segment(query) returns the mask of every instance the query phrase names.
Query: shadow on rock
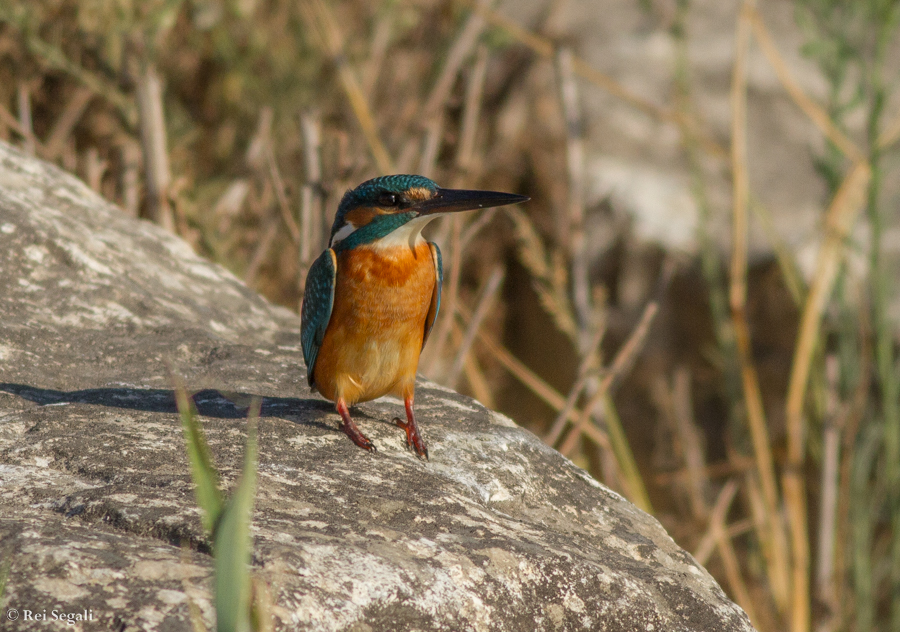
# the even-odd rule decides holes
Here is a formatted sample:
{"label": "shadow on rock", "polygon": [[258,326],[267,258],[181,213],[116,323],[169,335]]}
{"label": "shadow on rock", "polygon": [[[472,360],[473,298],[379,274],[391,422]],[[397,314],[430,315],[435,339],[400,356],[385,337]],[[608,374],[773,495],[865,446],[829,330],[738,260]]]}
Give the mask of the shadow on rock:
{"label": "shadow on rock", "polygon": [[[22,384],[0,383],[0,392],[7,392],[42,406],[66,404],[86,404],[125,409],[178,414],[173,391],[160,389],[115,388],[100,388],[66,391],[40,388]],[[332,403],[320,400],[271,397],[260,397],[262,401],[260,416],[283,418],[305,425],[334,430],[333,426],[309,419],[333,412]],[[214,389],[204,389],[193,394],[193,400],[199,414],[206,417],[232,419],[246,417],[252,396],[244,393],[224,392]]]}

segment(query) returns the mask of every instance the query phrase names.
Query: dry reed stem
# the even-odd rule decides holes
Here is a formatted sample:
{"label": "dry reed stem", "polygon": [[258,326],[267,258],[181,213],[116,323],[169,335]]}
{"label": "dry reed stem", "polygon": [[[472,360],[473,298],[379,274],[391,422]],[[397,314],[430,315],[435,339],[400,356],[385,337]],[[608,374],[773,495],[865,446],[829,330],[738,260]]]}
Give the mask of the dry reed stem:
{"label": "dry reed stem", "polygon": [[43,158],[50,161],[56,160],[62,152],[71,133],[83,114],[87,106],[94,96],[93,91],[85,87],[81,86],[76,88],[73,95],[66,104],[62,112],[54,124],[40,153]]}
{"label": "dry reed stem", "polygon": [[[455,317],[459,286],[459,277],[461,270],[462,253],[469,242],[462,239],[462,218],[456,215],[452,215],[444,220],[445,224],[442,228],[442,240],[449,232],[451,252],[447,287],[443,297],[445,307],[436,331],[426,364],[427,368],[426,372],[431,372],[440,360]],[[484,82],[486,74],[487,55],[486,48],[482,47],[476,62],[476,67],[471,76],[467,85],[463,118],[462,141],[456,157],[458,167],[462,172],[471,166],[475,143],[475,134],[480,113]],[[436,97],[439,81],[432,93],[432,97]],[[463,48],[461,44],[456,55],[460,56]],[[456,43],[463,39],[469,39],[461,36]],[[453,76],[460,70],[457,66]],[[479,217],[483,217],[487,212],[482,212]],[[449,62],[445,67],[445,72],[449,66]],[[470,43],[474,45],[477,38]],[[453,186],[458,186],[456,181]]]}
{"label": "dry reed stem", "polygon": [[558,95],[565,139],[566,152],[565,157],[567,184],[565,207],[561,208],[557,204],[556,239],[558,244],[569,250],[569,257],[574,261],[583,250],[584,235],[579,238],[573,235],[576,221],[583,228],[583,170],[584,164],[583,123],[576,80],[574,75],[572,59],[573,54],[570,48],[562,47],[557,52],[554,60],[557,79]]}
{"label": "dry reed stem", "polygon": [[442,316],[434,334],[434,338],[427,364],[426,373],[433,371],[441,357],[452,327],[452,322],[456,312],[460,309],[458,302],[458,297],[462,257],[461,246],[461,226],[462,218],[457,214],[452,214],[445,220],[449,222],[450,240],[450,258],[448,271],[445,275],[447,282],[442,293]]}
{"label": "dry reed stem", "polygon": [[826,415],[822,426],[823,437],[819,523],[819,531],[816,573],[816,595],[821,604],[827,607],[828,613],[821,618],[817,627],[817,632],[830,632],[835,628],[838,605],[835,600],[834,563],[834,555],[837,544],[836,537],[836,524],[840,442],[841,422],[847,412],[838,400],[840,371],[839,359],[831,354],[826,360],[825,366],[827,382],[826,397]]}
{"label": "dry reed stem", "polygon": [[[491,354],[504,368],[537,396],[555,410],[561,410],[566,400],[558,391],[548,384],[500,344],[493,340],[491,336],[482,330],[479,330],[477,336]],[[462,305],[458,305],[457,313],[464,323],[468,323],[471,313]],[[570,420],[574,422],[579,418],[573,410]]]}
{"label": "dry reed stem", "polygon": [[342,38],[337,25],[327,5],[321,0],[302,0],[299,6],[309,29],[315,34],[324,53],[337,68],[342,86],[367,142],[378,170],[383,174],[394,173],[393,162],[379,136],[373,116],[356,76],[343,53]]}
{"label": "dry reed stem", "polygon": [[33,156],[36,152],[36,146],[35,137],[33,129],[32,110],[30,100],[30,90],[24,81],[20,81],[17,87],[17,100],[18,120],[20,129],[23,130],[23,137],[22,149],[25,153]]}
{"label": "dry reed stem", "polygon": [[[478,10],[471,14],[446,54],[443,67],[420,113],[422,120],[428,121],[440,111],[446,104],[458,74],[463,64],[475,46],[484,28],[484,19]],[[491,2],[487,0],[475,0],[477,8],[488,10]]]}
{"label": "dry reed stem", "polygon": [[[743,457],[736,455],[728,461],[704,464],[701,471],[704,478],[710,479],[730,477],[736,474],[744,473],[755,468],[755,460],[751,457]],[[685,467],[674,471],[657,473],[653,477],[654,482],[660,486],[672,484],[685,484],[688,479],[688,473]]]}
{"label": "dry reed stem", "polygon": [[809,374],[818,341],[821,318],[832,289],[844,251],[844,243],[855,219],[865,204],[865,197],[871,174],[870,166],[862,160],[853,166],[835,195],[827,212],[824,239],[817,258],[816,269],[802,312],[786,399],[787,464],[783,477],[784,494],[787,507],[791,537],[792,559],[792,605],[791,632],[808,632],[810,628],[809,543],[804,472],[806,446],[805,433],[804,405]]}
{"label": "dry reed stem", "polygon": [[615,462],[622,475],[620,479],[629,491],[629,497],[638,507],[651,514],[653,510],[646,489],[610,395],[610,391],[615,381],[626,373],[638,355],[658,309],[658,302],[652,301],[646,307],[632,334],[616,355],[610,368],[583,409],[572,429],[560,448],[561,453],[568,456],[572,454],[585,429],[595,424],[591,416],[602,402],[606,428]]}
{"label": "dry reed stem", "polygon": [[[556,239],[561,251],[565,251],[569,262],[572,300],[569,318],[577,324],[572,340],[584,364],[590,364],[596,357],[595,350],[600,341],[593,342],[597,330],[595,314],[591,301],[591,288],[584,222],[584,157],[583,120],[574,68],[574,55],[570,49],[564,47],[559,49],[554,60],[558,83],[558,96],[565,134],[567,180],[565,206],[558,214]],[[611,401],[604,398],[604,402],[611,413],[612,419],[607,419],[607,433],[611,447],[611,460],[620,467],[615,477],[628,487],[631,496],[646,510],[650,507],[645,490],[633,464],[626,438],[620,428]],[[584,389],[589,400],[601,389],[602,381],[589,373],[584,380]],[[575,405],[571,392],[565,407],[557,417],[554,426],[562,431],[568,411]],[[580,431],[570,443],[569,457],[581,436]],[[562,306],[568,307],[568,302],[561,302]]]}
{"label": "dry reed stem", "polygon": [[175,232],[175,220],[168,196],[171,182],[162,94],[163,90],[162,82],[153,67],[147,64],[138,80],[136,95],[138,107],[147,200],[147,217],[170,232]]}
{"label": "dry reed stem", "polygon": [[[467,84],[465,93],[460,135],[457,152],[455,159],[456,166],[461,176],[465,176],[472,169],[475,157],[476,135],[479,120],[489,56],[488,48],[482,44],[476,48],[475,59],[473,63],[470,78]],[[478,217],[484,217],[484,212]],[[463,239],[464,245],[467,240]]]}
{"label": "dry reed stem", "polygon": [[465,334],[458,348],[457,355],[445,379],[447,383],[451,388],[455,387],[457,380],[477,334],[493,303],[505,277],[505,270],[501,264],[497,264],[492,271],[483,288],[477,301],[475,310],[469,320]]}
{"label": "dry reed stem", "polygon": [[750,532],[753,531],[754,527],[753,520],[749,518],[736,521],[727,526],[727,536],[732,539]]}
{"label": "dry reed stem", "polygon": [[[448,52],[440,74],[420,111],[420,119],[425,122],[425,137],[418,172],[428,177],[432,177],[439,150],[444,128],[443,107],[448,100],[457,76],[464,62],[475,46],[484,27],[484,20],[476,12],[469,17]],[[429,372],[440,359],[454,318],[459,289],[462,263],[462,251],[461,242],[462,218],[455,215],[447,219],[451,240],[450,262],[443,320],[438,326],[428,365]],[[473,110],[468,114],[471,124],[476,124],[482,89],[480,84],[475,90],[475,97],[467,100],[466,105]],[[483,85],[484,76],[471,78],[467,91],[472,91],[473,80]],[[456,372],[452,384],[458,376],[460,368],[454,365]],[[486,0],[478,0],[483,4],[487,4]]]}
{"label": "dry reed stem", "polygon": [[606,329],[601,327],[594,332],[594,337],[591,341],[586,353],[583,354],[576,374],[576,379],[567,397],[564,405],[559,411],[549,431],[543,439],[546,444],[551,446],[555,445],[564,429],[574,409],[578,399],[591,377],[592,369],[596,370],[600,362],[598,349]]}
{"label": "dry reed stem", "polygon": [[606,397],[614,382],[624,375],[636,359],[641,349],[655,317],[658,312],[658,305],[657,301],[651,301],[645,308],[642,315],[627,341],[622,345],[596,391],[582,410],[577,421],[560,447],[560,452],[564,454],[571,454],[583,429],[587,424],[594,410]]}
{"label": "dry reed stem", "polygon": [[756,608],[741,574],[741,566],[734,548],[728,529],[724,526],[716,530],[716,545],[725,569],[725,575],[736,601],[745,612],[753,625],[759,626],[760,620],[756,612]]}
{"label": "dry reed stem", "polygon": [[385,12],[376,20],[371,39],[369,51],[361,70],[361,88],[364,98],[368,101],[371,97],[381,71],[386,54],[391,40],[393,16],[393,12]]}
{"label": "dry reed stem", "polygon": [[736,601],[746,613],[753,624],[759,621],[749,592],[740,572],[740,564],[735,553],[726,523],[727,514],[738,488],[738,482],[732,478],[723,486],[712,511],[708,530],[703,540],[712,539],[723,563],[726,579]]}
{"label": "dry reed stem", "polygon": [[496,215],[498,209],[492,208],[479,213],[476,218],[467,225],[460,235],[460,242],[459,246],[464,252],[476,235],[491,222]]}
{"label": "dry reed stem", "polygon": [[[758,472],[755,468],[755,459],[750,458],[750,466],[744,472],[744,483],[743,488],[746,494],[749,507],[755,530],[758,532],[767,525],[766,507],[763,498],[763,494],[760,485]],[[737,458],[741,458],[741,455],[729,449],[728,459],[732,461]]]}
{"label": "dry reed stem", "polygon": [[291,240],[295,245],[299,245],[301,236],[299,227],[291,211],[289,202],[286,195],[284,183],[275,156],[271,130],[275,112],[271,106],[264,106],[261,111],[257,130],[248,153],[250,156],[249,161],[259,169],[264,165],[268,172],[272,187],[281,216],[282,221],[287,229]]}
{"label": "dry reed stem", "polygon": [[757,10],[748,6],[746,16],[749,21],[756,39],[782,85],[797,105],[834,145],[838,147],[851,161],[858,162],[864,159],[864,155],[856,145],[836,126],[827,113],[806,94],[793,77],[785,61],[778,51],[773,39]]}
{"label": "dry reed stem", "polygon": [[580,355],[588,353],[595,319],[590,299],[591,295],[588,255],[584,227],[584,161],[583,120],[573,68],[573,54],[569,48],[561,48],[557,56],[556,65],[559,81],[559,90],[566,135],[567,196],[565,212],[561,214],[558,224],[558,243],[568,247],[571,264],[572,302],[578,326],[577,347]]}
{"label": "dry reed stem", "polygon": [[[758,473],[754,468],[748,468],[743,477],[744,489],[751,516],[750,521],[750,530],[754,531],[757,538],[759,537],[759,532],[765,528],[769,521],[762,491],[760,485]],[[761,604],[762,610],[770,621],[777,620],[777,607],[774,600],[770,603],[767,599],[765,605]],[[729,459],[737,456],[733,451],[729,451]],[[769,630],[778,628],[774,624],[767,626]]]}
{"label": "dry reed stem", "polygon": [[78,167],[78,156],[75,138],[71,135],[67,140],[58,160],[58,164],[65,170],[71,173],[77,171]]}
{"label": "dry reed stem", "polygon": [[551,447],[556,444],[567,423],[573,415],[578,399],[590,378],[594,376],[590,372],[584,371],[586,365],[589,367],[590,356],[586,356],[582,358],[582,364],[579,368],[578,376],[571,388],[567,396],[563,406],[558,412],[550,429],[543,438],[544,442]]}
{"label": "dry reed stem", "polygon": [[324,207],[321,192],[322,188],[321,149],[321,135],[318,117],[309,112],[300,113],[300,125],[303,142],[303,159],[305,178],[301,191],[301,211],[300,215],[301,237],[298,252],[299,260],[298,273],[298,287],[302,295],[304,291],[307,272],[312,262],[324,244],[322,232]]}
{"label": "dry reed stem", "polygon": [[707,528],[699,540],[692,555],[701,565],[706,566],[716,546],[715,524],[723,524],[738,489],[735,479],[728,479],[719,492],[710,514]]}
{"label": "dry reed stem", "polygon": [[[463,371],[467,382],[475,399],[488,408],[495,408],[495,402],[493,392],[488,381],[480,367],[474,354],[468,353],[463,366]],[[461,325],[454,319],[451,335],[454,345],[458,346],[462,344],[464,333]]]}
{"label": "dry reed stem", "polygon": [[84,155],[84,178],[89,187],[97,193],[101,193],[102,179],[107,170],[109,165],[108,161],[100,159],[98,147],[92,146],[87,149]]}
{"label": "dry reed stem", "polygon": [[[565,402],[563,396],[538,376],[502,346],[482,330],[478,330],[478,339],[486,346],[496,360],[524,385],[547,404],[557,410],[561,409]],[[608,450],[612,450],[610,441],[606,433],[591,421],[583,427],[583,434],[600,446]],[[460,318],[466,323],[468,316],[467,311],[464,306],[460,305],[458,311]],[[568,419],[574,423],[580,418],[576,410],[572,410]],[[618,472],[618,464],[613,463],[614,470]]]}
{"label": "dry reed stem", "polygon": [[[785,499],[790,519],[793,585],[792,589],[791,628],[792,632],[807,632],[810,628],[809,556],[805,490],[802,475],[805,448],[803,407],[809,371],[816,344],[821,314],[830,293],[841,255],[842,242],[862,204],[862,200],[870,177],[870,171],[859,148],[842,133],[824,111],[805,94],[790,74],[759,14],[751,9],[749,18],[756,38],[783,86],[795,102],[832,142],[855,163],[835,197],[828,214],[826,236],[817,263],[817,272],[804,307],[786,403],[788,432],[788,467],[783,476]],[[893,141],[894,125],[879,140],[886,144]]]}
{"label": "dry reed stem", "polygon": [[707,497],[709,490],[709,480],[704,470],[705,459],[702,438],[694,418],[691,396],[691,373],[685,366],[679,366],[675,372],[669,398],[673,420],[683,449],[684,461],[687,469],[692,511],[695,518],[704,521],[708,518],[709,512]]}
{"label": "dry reed stem", "polygon": [[266,222],[263,234],[257,244],[244,275],[244,283],[248,286],[252,288],[256,280],[258,273],[270,250],[278,233],[278,228],[281,222],[279,218],[272,217]]}
{"label": "dry reed stem", "polygon": [[235,217],[243,209],[251,191],[249,178],[235,178],[215,202],[212,213],[219,221],[216,229],[220,235],[226,235],[231,231],[232,223]]}
{"label": "dry reed stem", "polygon": [[36,143],[36,146],[40,144],[30,131],[23,128],[18,119],[2,104],[0,104],[0,124],[14,131],[21,136],[28,138],[30,135],[32,142]]}
{"label": "dry reed stem", "polygon": [[121,153],[122,168],[120,172],[120,188],[122,195],[122,205],[127,214],[132,217],[138,217],[140,209],[140,182],[141,146],[130,138],[125,139],[120,149]]}
{"label": "dry reed stem", "polygon": [[474,355],[470,354],[466,357],[464,365],[464,374],[467,382],[472,391],[473,396],[486,407],[490,409],[496,409],[496,404],[492,388]]}
{"label": "dry reed stem", "polygon": [[787,560],[789,556],[786,538],[779,520],[779,497],[776,475],[762,396],[755,365],[749,326],[746,319],[748,235],[748,216],[749,186],[747,170],[746,58],[750,41],[750,13],[753,3],[745,1],[739,14],[736,29],[736,47],[730,98],[732,115],[731,138],[731,157],[733,188],[732,253],[730,276],[729,300],[743,388],[748,423],[766,508],[766,523],[758,535],[767,561],[766,567],[772,592],[779,610],[784,610],[789,600],[790,582]]}
{"label": "dry reed stem", "polygon": [[[613,454],[613,449],[611,441],[607,433],[592,422],[585,427],[584,432],[584,436],[591,440],[608,454]],[[608,480],[624,480],[616,458],[612,458],[607,461],[611,461],[611,465],[614,475],[607,475]]]}
{"label": "dry reed stem", "polygon": [[274,153],[274,149],[271,140],[271,135],[267,135],[264,152],[269,174],[271,179],[282,221],[287,229],[292,242],[299,246],[301,238],[301,232],[296,220],[293,216],[285,190],[285,186]]}
{"label": "dry reed stem", "polygon": [[251,138],[246,150],[244,159],[247,165],[255,172],[260,172],[266,165],[265,151],[271,136],[271,130],[274,117],[274,112],[272,108],[263,106],[260,110],[256,128]]}
{"label": "dry reed stem", "polygon": [[570,307],[567,286],[567,272],[562,260],[561,253],[548,254],[541,237],[527,215],[519,209],[513,206],[504,208],[506,216],[510,218],[514,226],[520,261],[530,274],[533,287],[544,309],[552,317],[557,328],[572,341],[578,341],[578,329]]}
{"label": "dry reed stem", "polygon": [[423,136],[422,147],[420,154],[420,158],[416,173],[423,175],[430,178],[434,178],[435,167],[444,131],[444,117],[442,111],[437,111],[430,119],[427,123]]}

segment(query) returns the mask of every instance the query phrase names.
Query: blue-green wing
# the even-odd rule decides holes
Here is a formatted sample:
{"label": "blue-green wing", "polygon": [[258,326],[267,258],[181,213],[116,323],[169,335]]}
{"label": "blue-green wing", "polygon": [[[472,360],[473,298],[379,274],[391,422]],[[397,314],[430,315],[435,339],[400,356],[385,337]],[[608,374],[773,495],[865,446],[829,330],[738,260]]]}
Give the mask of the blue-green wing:
{"label": "blue-green wing", "polygon": [[307,368],[309,385],[313,387],[313,377],[315,362],[331,316],[334,300],[337,261],[335,251],[327,248],[316,260],[310,268],[306,281],[304,297],[301,312],[301,338],[303,353]]}
{"label": "blue-green wing", "polygon": [[426,317],[424,334],[422,346],[424,347],[439,312],[442,288],[442,258],[440,250],[435,243],[429,241],[429,244],[435,269],[436,279],[429,309]]}

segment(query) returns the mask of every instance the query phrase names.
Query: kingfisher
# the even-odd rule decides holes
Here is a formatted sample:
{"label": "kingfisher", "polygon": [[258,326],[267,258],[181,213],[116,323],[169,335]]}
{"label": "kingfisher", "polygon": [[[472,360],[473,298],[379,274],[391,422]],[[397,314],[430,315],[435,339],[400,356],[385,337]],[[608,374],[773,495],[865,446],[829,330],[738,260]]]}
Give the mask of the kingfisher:
{"label": "kingfisher", "polygon": [[420,356],[441,307],[442,261],[439,246],[422,238],[422,230],[431,220],[449,213],[527,202],[528,197],[502,192],[440,188],[430,179],[417,175],[392,175],[373,178],[344,193],[332,226],[328,248],[315,260],[308,273],[301,313],[301,341],[310,387],[335,403],[342,429],[357,446],[375,452],[375,444],[362,433],[350,416],[349,407],[390,394],[404,399],[406,422],[397,417],[392,421],[406,432],[406,445],[427,461],[428,449],[417,426],[414,411],[415,379]]}

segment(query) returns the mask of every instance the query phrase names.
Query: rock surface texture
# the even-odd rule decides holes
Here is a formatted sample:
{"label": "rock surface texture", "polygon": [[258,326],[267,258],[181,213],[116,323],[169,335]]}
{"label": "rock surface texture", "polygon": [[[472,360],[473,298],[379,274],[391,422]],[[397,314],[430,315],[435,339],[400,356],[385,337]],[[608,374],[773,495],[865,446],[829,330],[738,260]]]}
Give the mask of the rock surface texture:
{"label": "rock surface texture", "polygon": [[373,455],[356,448],[340,431],[331,405],[308,392],[301,358],[298,317],[261,299],[224,270],[195,256],[185,244],[148,223],[128,219],[74,178],[0,144],[0,557],[11,562],[0,629],[38,630],[34,615],[88,614],[94,620],[46,628],[70,630],[189,630],[191,601],[211,625],[211,559],[189,477],[180,423],[170,394],[167,364],[194,390],[204,428],[227,487],[234,483],[241,461],[245,428],[244,411],[213,389],[263,397],[258,494],[253,522],[254,573],[269,585],[278,630],[461,630],[750,631],[750,622],[692,557],[676,546],[659,524],[508,420],[462,396],[424,381],[417,390],[420,421],[431,448],[431,462],[420,461],[405,446],[403,432],[390,423],[401,403],[387,398],[360,407],[356,418],[380,450]]}

